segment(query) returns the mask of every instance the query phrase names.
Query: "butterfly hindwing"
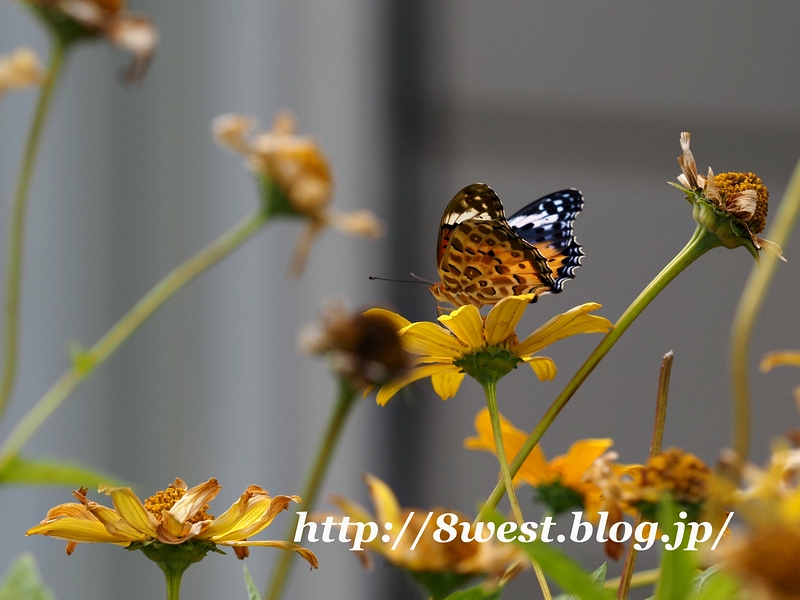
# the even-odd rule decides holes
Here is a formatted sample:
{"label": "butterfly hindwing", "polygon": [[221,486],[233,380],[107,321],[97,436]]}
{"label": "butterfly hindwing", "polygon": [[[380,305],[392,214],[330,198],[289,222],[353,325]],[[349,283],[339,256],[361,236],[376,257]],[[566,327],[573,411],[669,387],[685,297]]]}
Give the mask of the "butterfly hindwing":
{"label": "butterfly hindwing", "polygon": [[581,247],[574,238],[574,220],[584,206],[584,198],[578,189],[565,189],[547,195],[531,203],[507,219],[509,226],[526,241],[534,246],[547,258],[554,275],[555,292],[561,291],[564,282],[574,277],[574,271],[578,267],[584,254]]}
{"label": "butterfly hindwing", "polygon": [[560,291],[564,281],[572,276],[583,254],[572,236],[573,219],[583,205],[583,198],[577,190],[563,190],[535,201],[506,220],[502,204],[493,190],[484,184],[476,183],[462,189],[449,203],[442,217],[438,239],[437,262],[441,282],[430,289],[438,299],[455,305],[474,304],[478,306],[497,303],[503,297],[530,293],[539,294]]}

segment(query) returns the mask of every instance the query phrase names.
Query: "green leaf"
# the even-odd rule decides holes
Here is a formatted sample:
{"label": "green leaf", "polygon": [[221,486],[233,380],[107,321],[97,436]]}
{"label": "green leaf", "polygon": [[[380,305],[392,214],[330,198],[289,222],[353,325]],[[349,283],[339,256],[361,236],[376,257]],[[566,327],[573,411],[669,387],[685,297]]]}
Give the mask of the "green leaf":
{"label": "green leaf", "polygon": [[445,600],[496,600],[500,598],[503,590],[503,588],[497,588],[490,590],[488,590],[481,584],[462,590],[457,591],[447,597]]}
{"label": "green leaf", "polygon": [[244,573],[244,578],[249,600],[262,600],[258,590],[252,578],[246,565],[243,567]]}
{"label": "green leaf", "polygon": [[[660,576],[656,586],[655,599],[660,600],[684,600],[689,595],[692,580],[696,570],[696,552],[683,550],[687,536],[687,531],[683,531],[683,543],[676,549],[671,551],[666,549],[666,544],[662,547]],[[670,545],[675,543],[677,532],[676,524],[681,520],[678,515],[679,510],[675,503],[667,496],[659,504],[659,519],[660,529],[668,535]]]}
{"label": "green leaf", "polygon": [[125,485],[122,481],[117,478],[96,470],[85,467],[75,462],[68,462],[55,459],[30,459],[18,456],[11,460],[8,464],[0,473],[0,485],[66,485],[76,487],[86,486],[95,487],[101,484],[116,485]]}
{"label": "green leaf", "polygon": [[[604,590],[601,583],[595,576],[599,569],[593,574],[588,573],[575,561],[558,550],[536,539],[535,541],[524,543],[519,541],[515,542],[521,548],[534,560],[538,563],[547,576],[555,582],[564,592],[581,600],[608,600],[614,597],[612,590]],[[498,526],[504,522],[504,517],[495,511],[490,517]]]}
{"label": "green leaf", "polygon": [[[588,576],[595,582],[602,587],[605,583],[607,572],[607,563],[605,562]],[[561,594],[555,597],[555,600],[580,600],[576,596],[567,594]]]}
{"label": "green leaf", "polygon": [[735,578],[723,571],[715,567],[706,571],[707,572],[715,569],[704,581],[701,586],[698,594],[693,596],[693,600],[729,600],[736,597],[739,589],[739,585]]}
{"label": "green leaf", "polygon": [[31,554],[25,553],[20,556],[8,571],[0,587],[0,600],[53,600],[54,598],[50,590],[45,587],[42,581],[34,558]]}

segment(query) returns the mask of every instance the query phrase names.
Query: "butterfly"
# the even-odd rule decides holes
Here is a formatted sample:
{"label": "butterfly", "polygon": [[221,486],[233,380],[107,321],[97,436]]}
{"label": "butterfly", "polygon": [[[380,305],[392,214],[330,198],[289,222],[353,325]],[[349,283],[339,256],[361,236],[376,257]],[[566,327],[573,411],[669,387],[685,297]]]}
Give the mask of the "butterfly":
{"label": "butterfly", "polygon": [[482,183],[474,183],[460,190],[446,207],[440,224],[437,252],[437,264],[440,281],[429,288],[436,300],[458,306],[470,304],[478,306],[492,305],[509,295],[535,294],[534,302],[540,294],[561,292],[565,281],[572,278],[584,254],[573,236],[573,226],[576,215],[585,206],[582,194],[577,189],[566,189],[549,194],[531,203],[507,219],[500,199],[490,187]]}

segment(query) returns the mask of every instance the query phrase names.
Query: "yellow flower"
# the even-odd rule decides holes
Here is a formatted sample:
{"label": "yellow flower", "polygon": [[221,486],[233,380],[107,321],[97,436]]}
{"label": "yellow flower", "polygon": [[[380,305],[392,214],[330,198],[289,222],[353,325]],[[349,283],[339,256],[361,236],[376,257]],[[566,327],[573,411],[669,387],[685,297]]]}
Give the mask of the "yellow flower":
{"label": "yellow flower", "polygon": [[31,49],[24,47],[16,48],[10,55],[0,56],[0,99],[10,89],[23,89],[40,83],[43,76],[41,64],[36,54]]}
{"label": "yellow flower", "polygon": [[757,260],[760,249],[784,260],[779,245],[756,236],[765,228],[768,205],[769,192],[759,177],[752,173],[729,172],[715,175],[710,167],[705,177],[698,173],[696,163],[690,148],[690,133],[682,132],[680,140],[683,154],[677,158],[683,172],[678,178],[679,184],[672,184],[686,194],[686,198],[693,206],[693,216],[697,222],[716,235],[722,244],[729,248],[745,246]]}
{"label": "yellow flower", "polygon": [[[777,351],[769,353],[763,358],[759,366],[760,371],[765,373],[778,366],[796,366],[800,367],[800,351],[783,350],[785,351]],[[799,408],[800,406],[800,385],[794,389],[795,397]]]}
{"label": "yellow flower", "polygon": [[[250,137],[254,124],[253,120],[243,115],[227,114],[217,117],[211,125],[217,141],[222,147],[245,156],[251,170],[261,177],[266,209],[278,214],[285,214],[305,217],[309,222],[299,241],[290,270],[296,275],[302,272],[313,240],[326,226],[331,225],[350,235],[376,239],[383,235],[383,225],[371,211],[361,210],[346,213],[329,208],[332,186],[330,167],[318,144],[313,138],[294,135],[295,123],[291,113],[283,112],[276,116],[272,131]],[[288,201],[288,207],[272,198],[274,185]]]}
{"label": "yellow flower", "polygon": [[[354,522],[376,522],[393,534],[387,538],[377,534],[365,547],[385,557],[392,565],[417,575],[423,574],[440,575],[452,574],[466,577],[458,585],[469,577],[488,575],[498,578],[523,567],[526,562],[522,553],[514,545],[497,543],[494,538],[485,542],[476,541],[474,525],[469,531],[470,541],[464,541],[461,526],[451,523],[451,515],[460,523],[471,524],[473,520],[459,512],[438,508],[427,510],[401,507],[394,493],[388,485],[376,477],[366,473],[365,478],[375,510],[375,516],[358,504],[336,495],[331,501],[336,505]],[[440,542],[433,539],[437,521],[442,516],[459,532],[451,542]],[[431,517],[414,549],[412,547],[430,512]],[[395,536],[402,531],[402,537],[397,541]],[[428,580],[421,580],[428,585],[432,581]],[[443,578],[451,584],[452,579]]]}
{"label": "yellow flower", "polygon": [[[586,474],[595,461],[605,454],[614,442],[608,438],[579,440],[574,443],[565,455],[557,456],[548,462],[540,446],[536,445],[523,463],[514,479],[515,486],[525,483],[539,490],[539,499],[557,513],[580,504],[586,511],[588,519],[595,519],[602,504],[600,489],[591,482],[586,480]],[[484,408],[475,416],[475,428],[478,435],[465,439],[464,444],[468,449],[488,451],[496,455],[496,451],[488,408]],[[529,435],[518,429],[501,414],[500,419],[504,446],[508,461],[513,460]]]}
{"label": "yellow flower", "polygon": [[553,379],[556,374],[556,366],[552,359],[533,355],[560,339],[582,333],[602,333],[611,329],[611,323],[605,318],[587,314],[600,308],[600,303],[586,303],[553,318],[520,342],[514,331],[533,295],[505,297],[493,307],[485,318],[474,305],[466,305],[438,318],[443,327],[431,322],[412,323],[398,314],[382,309],[371,309],[365,314],[382,314],[393,320],[398,328],[402,345],[408,352],[418,355],[415,368],[405,377],[383,386],[377,394],[377,403],[383,405],[403,387],[420,379],[431,377],[434,390],[444,400],[455,396],[466,373],[482,383],[486,379],[498,379],[523,362],[529,364],[541,381]]}
{"label": "yellow flower", "polygon": [[298,349],[307,354],[323,354],[329,357],[333,371],[344,378],[357,390],[369,390],[375,385],[384,383],[405,373],[409,363],[409,356],[401,347],[397,327],[393,321],[380,314],[352,314],[341,299],[336,299],[323,306],[320,322],[307,327],[302,331],[297,343]]}
{"label": "yellow flower", "polygon": [[111,543],[143,550],[148,557],[154,560],[149,552],[156,552],[165,547],[179,547],[190,541],[203,552],[196,561],[218,545],[231,546],[240,559],[248,556],[248,546],[269,546],[297,552],[314,567],[318,566],[316,556],[309,550],[288,542],[267,540],[252,540],[246,539],[264,530],[291,501],[300,502],[297,496],[270,496],[259,486],[251,485],[229,509],[216,518],[207,513],[208,502],[216,496],[221,487],[214,478],[189,490],[181,479],[177,479],[166,490],[158,492],[142,503],[129,487],[101,487],[99,491],[111,496],[114,509],[103,506],[86,498],[86,487],[72,493],[80,502],[63,504],[51,509],[40,524],[28,530],[26,535],[40,534],[68,541],[66,554],[71,554],[78,543]]}
{"label": "yellow flower", "polygon": [[134,58],[126,74],[126,79],[130,81],[138,79],[143,75],[150,61],[157,42],[157,30],[149,18],[129,13],[126,9],[125,0],[24,0],[66,44],[77,40],[103,37],[115,45],[132,53]]}

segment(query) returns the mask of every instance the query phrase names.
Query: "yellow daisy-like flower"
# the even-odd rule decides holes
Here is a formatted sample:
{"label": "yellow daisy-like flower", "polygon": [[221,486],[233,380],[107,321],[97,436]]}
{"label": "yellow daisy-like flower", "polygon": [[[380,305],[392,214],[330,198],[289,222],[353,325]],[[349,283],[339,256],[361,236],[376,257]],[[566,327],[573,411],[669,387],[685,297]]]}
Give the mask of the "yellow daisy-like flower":
{"label": "yellow daisy-like flower", "polygon": [[763,250],[784,260],[779,245],[757,236],[765,227],[768,205],[769,192],[759,177],[752,173],[729,172],[715,175],[709,166],[707,176],[700,175],[690,147],[691,134],[683,131],[680,138],[682,154],[678,159],[682,172],[678,178],[679,184],[672,184],[686,194],[686,198],[693,206],[693,216],[698,223],[717,236],[722,245],[729,248],[745,246],[757,260],[759,250]]}
{"label": "yellow daisy-like flower", "polygon": [[[310,137],[295,135],[295,120],[289,112],[282,112],[276,116],[272,130],[250,137],[255,122],[249,117],[236,114],[221,115],[214,120],[212,127],[217,142],[224,148],[245,156],[250,169],[261,178],[265,203],[272,213],[306,217],[308,224],[298,243],[290,271],[297,275],[301,273],[307,260],[312,242],[329,224],[348,234],[371,239],[382,237],[384,229],[382,223],[371,211],[363,210],[348,212],[337,211],[329,207],[332,189],[332,179],[330,167],[316,140]],[[285,198],[282,204],[274,200],[273,186],[277,188]]]}
{"label": "yellow daisy-like flower", "polygon": [[431,322],[411,322],[399,315],[384,309],[371,309],[364,314],[382,314],[391,319],[399,328],[401,343],[408,352],[418,355],[415,368],[406,376],[383,386],[377,394],[377,403],[384,406],[400,389],[413,382],[430,376],[434,390],[444,400],[455,396],[465,375],[469,374],[482,384],[491,379],[495,381],[523,362],[530,365],[540,380],[550,380],[556,376],[556,364],[549,358],[534,354],[562,338],[584,333],[603,333],[611,330],[612,324],[605,318],[588,314],[600,308],[600,303],[586,303],[553,318],[520,342],[514,331],[533,295],[528,294],[504,298],[493,307],[486,317],[482,317],[477,307],[467,304],[438,319],[444,327]]}
{"label": "yellow daisy-like flower", "polygon": [[247,539],[269,526],[273,519],[293,501],[299,503],[300,497],[282,495],[271,497],[259,486],[251,485],[229,509],[216,518],[207,513],[208,504],[222,488],[214,478],[189,490],[181,479],[177,479],[166,490],[158,492],[142,503],[129,487],[101,487],[99,491],[111,496],[114,508],[105,507],[86,498],[87,488],[72,493],[80,503],[62,504],[49,510],[45,519],[38,525],[28,530],[26,535],[40,534],[68,541],[66,554],[71,554],[78,543],[108,543],[142,549],[149,558],[156,560],[152,555],[189,542],[203,553],[193,563],[220,545],[233,547],[238,557],[244,559],[248,554],[247,546],[269,546],[297,552],[315,568],[319,565],[313,552],[296,544],[280,541]]}
{"label": "yellow daisy-like flower", "polygon": [[[555,512],[560,512],[578,504],[585,509],[587,518],[595,519],[602,504],[600,489],[592,482],[588,481],[585,476],[594,462],[606,453],[613,444],[611,438],[578,440],[573,444],[565,455],[558,456],[548,461],[538,443],[533,449],[521,466],[514,479],[515,486],[525,483],[540,490],[540,499],[544,502]],[[475,416],[475,428],[478,435],[465,439],[464,446],[470,449],[487,451],[496,455],[496,451],[489,412],[485,407]],[[509,461],[514,458],[528,437],[526,433],[516,427],[504,417],[500,416],[504,447]]]}
{"label": "yellow daisy-like flower", "polygon": [[[368,549],[381,555],[391,564],[416,576],[425,586],[452,585],[456,587],[475,576],[508,577],[525,566],[526,561],[523,554],[514,545],[497,543],[493,537],[485,542],[477,541],[474,524],[469,531],[470,541],[464,541],[461,526],[455,525],[460,534],[447,543],[434,540],[437,519],[444,515],[447,523],[451,523],[453,514],[458,523],[470,524],[474,520],[458,512],[441,508],[426,510],[411,508],[402,508],[391,488],[377,477],[366,473],[365,478],[375,510],[374,516],[366,509],[357,503],[337,495],[330,500],[352,521],[361,523],[376,522],[393,534],[389,538],[379,535],[365,545]],[[402,531],[402,537],[396,541],[395,536]],[[363,553],[359,553],[360,559],[367,560]],[[425,526],[425,520],[431,514],[429,522]],[[424,525],[424,530],[417,541],[418,536]]]}
{"label": "yellow daisy-like flower", "polygon": [[157,42],[157,31],[151,20],[145,17],[128,13],[125,0],[24,0],[60,38],[64,44],[84,39],[104,38],[115,45],[130,52],[134,58],[126,74],[127,81],[139,79],[144,73],[150,61]]}

